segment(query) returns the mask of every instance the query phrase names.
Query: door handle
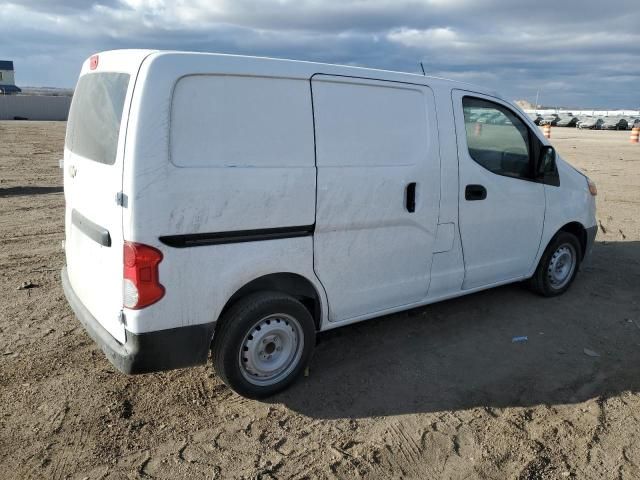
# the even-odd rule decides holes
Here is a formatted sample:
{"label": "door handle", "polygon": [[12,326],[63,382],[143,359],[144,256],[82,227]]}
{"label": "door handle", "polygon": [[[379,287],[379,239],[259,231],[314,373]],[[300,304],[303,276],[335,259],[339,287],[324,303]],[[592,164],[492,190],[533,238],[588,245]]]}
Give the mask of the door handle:
{"label": "door handle", "polygon": [[408,183],[405,190],[405,204],[407,211],[411,213],[415,212],[416,200],[416,182]]}
{"label": "door handle", "polygon": [[465,199],[469,201],[475,201],[482,200],[486,199],[487,195],[487,191],[485,187],[481,185],[467,185],[465,189]]}

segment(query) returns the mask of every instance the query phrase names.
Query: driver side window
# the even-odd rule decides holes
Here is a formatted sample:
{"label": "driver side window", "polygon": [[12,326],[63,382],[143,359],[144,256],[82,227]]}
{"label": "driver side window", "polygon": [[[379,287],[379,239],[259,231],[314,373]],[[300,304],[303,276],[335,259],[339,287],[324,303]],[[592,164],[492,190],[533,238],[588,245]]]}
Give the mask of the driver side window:
{"label": "driver side window", "polygon": [[513,112],[499,104],[473,97],[465,97],[462,99],[467,143],[470,156],[474,161],[495,174],[518,178],[529,179],[533,178],[529,132],[526,126]]}

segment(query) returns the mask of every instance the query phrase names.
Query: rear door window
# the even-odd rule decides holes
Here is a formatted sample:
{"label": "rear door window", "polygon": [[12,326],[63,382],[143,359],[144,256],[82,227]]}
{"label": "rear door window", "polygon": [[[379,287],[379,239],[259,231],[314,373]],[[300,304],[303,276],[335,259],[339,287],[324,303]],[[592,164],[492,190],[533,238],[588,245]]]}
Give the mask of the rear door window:
{"label": "rear door window", "polygon": [[68,120],[65,144],[66,148],[75,154],[100,163],[110,165],[115,163],[120,126],[130,75],[122,73],[105,72],[101,73],[86,74],[80,78],[75,90]]}

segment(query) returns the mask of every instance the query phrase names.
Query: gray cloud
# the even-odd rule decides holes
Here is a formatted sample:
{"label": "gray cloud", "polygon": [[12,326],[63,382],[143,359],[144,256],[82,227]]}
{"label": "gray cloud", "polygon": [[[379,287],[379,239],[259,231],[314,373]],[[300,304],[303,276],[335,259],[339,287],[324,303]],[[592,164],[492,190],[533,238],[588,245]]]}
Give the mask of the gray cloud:
{"label": "gray cloud", "polygon": [[488,86],[511,98],[534,98],[538,89],[543,103],[577,107],[640,108],[640,12],[636,1],[604,2],[600,0],[576,2],[541,1],[533,2],[450,0],[184,0],[180,2],[166,0],[107,0],[96,2],[77,0],[4,2],[0,0],[0,57],[15,60],[18,83],[25,85],[72,86],[83,59],[97,51],[115,48],[159,48],[264,55],[334,63],[341,63],[416,72],[421,59],[430,74],[458,79]]}

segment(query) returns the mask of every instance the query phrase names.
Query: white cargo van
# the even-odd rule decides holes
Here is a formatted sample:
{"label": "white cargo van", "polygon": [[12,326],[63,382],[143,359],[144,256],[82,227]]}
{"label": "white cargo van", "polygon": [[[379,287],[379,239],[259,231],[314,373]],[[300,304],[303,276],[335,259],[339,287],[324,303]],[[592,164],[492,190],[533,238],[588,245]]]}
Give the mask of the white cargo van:
{"label": "white cargo van", "polygon": [[79,320],[117,368],[126,373],[141,373],[204,364],[211,349],[214,367],[222,379],[237,392],[248,397],[265,397],[289,385],[309,362],[317,332],[509,283],[528,279],[534,290],[546,296],[561,294],[570,286],[595,237],[595,184],[560,158],[525,113],[494,93],[468,84],[410,74],[283,60],[211,54],[149,51],[113,51],[98,54],[85,61],[74,95],[67,128],[63,167],[66,204],[66,265],[61,277],[66,295]]}

